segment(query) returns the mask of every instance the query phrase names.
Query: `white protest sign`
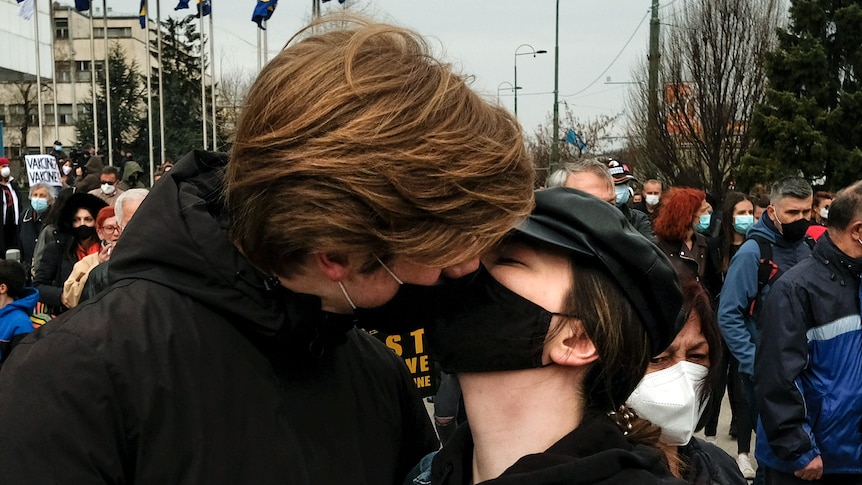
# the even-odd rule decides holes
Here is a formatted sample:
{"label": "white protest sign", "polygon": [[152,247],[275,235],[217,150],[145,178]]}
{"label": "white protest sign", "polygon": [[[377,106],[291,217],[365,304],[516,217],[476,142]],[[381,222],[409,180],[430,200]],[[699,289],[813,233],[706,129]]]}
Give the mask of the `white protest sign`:
{"label": "white protest sign", "polygon": [[45,183],[52,186],[62,187],[61,177],[55,157],[51,155],[42,154],[40,155],[25,155],[25,163],[27,172],[29,179],[29,185],[32,186],[37,183]]}

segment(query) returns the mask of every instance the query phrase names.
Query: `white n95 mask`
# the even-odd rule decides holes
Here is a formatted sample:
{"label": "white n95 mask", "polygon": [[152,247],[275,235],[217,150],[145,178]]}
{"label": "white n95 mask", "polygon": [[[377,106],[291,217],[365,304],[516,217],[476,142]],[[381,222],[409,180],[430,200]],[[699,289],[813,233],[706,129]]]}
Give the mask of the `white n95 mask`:
{"label": "white n95 mask", "polygon": [[627,405],[639,416],[662,428],[661,440],[662,444],[681,446],[689,443],[706,404],[699,401],[700,390],[708,373],[707,367],[686,361],[681,361],[671,367],[645,375],[627,401]]}

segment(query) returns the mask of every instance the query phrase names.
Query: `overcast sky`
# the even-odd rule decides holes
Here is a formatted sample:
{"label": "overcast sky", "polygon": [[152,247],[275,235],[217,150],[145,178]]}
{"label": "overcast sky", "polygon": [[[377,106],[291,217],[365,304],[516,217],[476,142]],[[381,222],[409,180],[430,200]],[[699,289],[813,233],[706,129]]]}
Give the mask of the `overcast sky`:
{"label": "overcast sky", "polygon": [[[519,120],[530,134],[553,110],[555,0],[346,0],[351,4],[376,18],[414,29],[431,40],[448,61],[455,63],[462,72],[475,76],[474,88],[495,99],[499,90],[501,103],[513,111],[513,96],[508,83],[513,83],[516,48],[522,44],[529,44],[537,50],[548,50],[547,54],[517,56]],[[570,106],[578,118],[587,119],[602,114],[613,115],[623,111],[630,84],[605,84],[608,75],[614,83],[632,81],[632,68],[645,61],[648,41],[650,0],[560,0],[559,99]],[[257,25],[250,21],[256,0],[212,0],[215,26],[216,71],[228,72],[240,69],[253,73],[257,71]],[[277,52],[291,35],[310,19],[312,0],[280,0],[268,27],[268,45],[271,53]],[[108,7],[115,13],[137,14],[139,0],[107,0]],[[175,15],[176,0],[161,0],[162,16]],[[336,0],[323,4],[323,11],[341,8]],[[151,18],[155,17],[155,0],[149,0]],[[521,47],[518,53],[530,53],[530,47]],[[663,5],[677,0],[662,0]],[[94,4],[100,7],[101,1],[95,0]]]}

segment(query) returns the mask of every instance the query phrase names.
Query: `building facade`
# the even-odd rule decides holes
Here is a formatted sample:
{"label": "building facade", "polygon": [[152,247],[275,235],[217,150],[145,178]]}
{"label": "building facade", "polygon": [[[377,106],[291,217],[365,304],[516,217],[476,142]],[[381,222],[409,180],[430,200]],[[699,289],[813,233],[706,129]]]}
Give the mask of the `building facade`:
{"label": "building facade", "polygon": [[[58,140],[66,147],[85,146],[94,140],[77,140],[76,119],[92,109],[93,72],[98,84],[103,78],[102,72],[106,63],[106,53],[115,44],[119,45],[129,63],[136,62],[140,73],[145,74],[147,58],[146,31],[140,28],[138,15],[114,15],[109,8],[106,16],[94,6],[92,23],[88,12],[78,12],[73,7],[54,4],[49,13],[46,2],[36,2],[45,5],[45,11],[39,10],[39,45],[48,47],[40,49],[42,91],[41,101],[42,128],[39,132],[39,112],[35,86],[35,63],[0,56],[0,78],[0,119],[3,123],[3,153],[9,158],[18,158],[26,154],[49,152],[54,141]],[[35,35],[24,36],[28,29],[34,31],[33,22],[18,18],[16,0],[0,0],[0,8],[14,11],[14,20],[1,28],[12,32],[0,32],[0,39],[17,33],[16,54],[26,59],[35,57]],[[103,80],[96,90],[104,90]],[[157,67],[154,55],[150,62]],[[156,32],[151,21],[152,36]],[[141,109],[146,109],[144,100]]]}

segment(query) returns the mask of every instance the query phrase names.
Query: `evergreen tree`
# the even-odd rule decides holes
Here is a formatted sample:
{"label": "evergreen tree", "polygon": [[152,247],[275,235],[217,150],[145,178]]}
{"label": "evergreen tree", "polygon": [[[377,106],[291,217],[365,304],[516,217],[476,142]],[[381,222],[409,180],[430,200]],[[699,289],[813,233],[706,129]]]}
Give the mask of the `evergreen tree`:
{"label": "evergreen tree", "polygon": [[838,189],[862,178],[862,92],[860,88],[862,68],[862,0],[794,0],[790,12],[790,27],[779,32],[779,48],[768,57],[767,70],[770,86],[765,103],[756,109],[752,122],[752,131],[758,142],[747,158],[739,177],[743,183],[766,182],[784,174],[801,174],[808,179],[822,181],[827,189]]}
{"label": "evergreen tree", "polygon": [[[207,61],[201,50],[201,36],[198,30],[198,19],[192,15],[179,19],[169,18],[162,22],[162,78],[165,132],[165,151],[167,159],[175,160],[191,150],[203,148],[202,117],[206,116],[208,123],[207,130],[208,146],[211,142],[212,130],[210,86],[206,90],[206,113],[201,113],[201,63]],[[163,162],[158,152],[160,147],[158,69],[156,60],[157,50],[157,40],[152,35],[151,52],[154,58],[152,78],[153,126],[154,134],[153,138],[155,165]],[[148,121],[142,118],[139,125],[141,136],[139,140],[139,151],[148,150]],[[224,136],[219,132],[219,139],[223,140]]]}
{"label": "evergreen tree", "polygon": [[[111,139],[115,165],[120,161],[119,151],[135,148],[139,132],[138,125],[145,111],[145,99],[142,88],[143,84],[136,61],[128,62],[121,47],[115,43],[109,49],[108,64],[110,77],[111,113]],[[98,117],[98,138],[102,149],[107,150],[108,142],[107,105],[104,93],[105,79],[104,70],[97,70],[97,85],[96,102]],[[78,139],[83,143],[93,140],[93,126],[91,109],[79,118],[76,126]],[[86,107],[92,106],[92,91],[89,99],[84,102]]]}

